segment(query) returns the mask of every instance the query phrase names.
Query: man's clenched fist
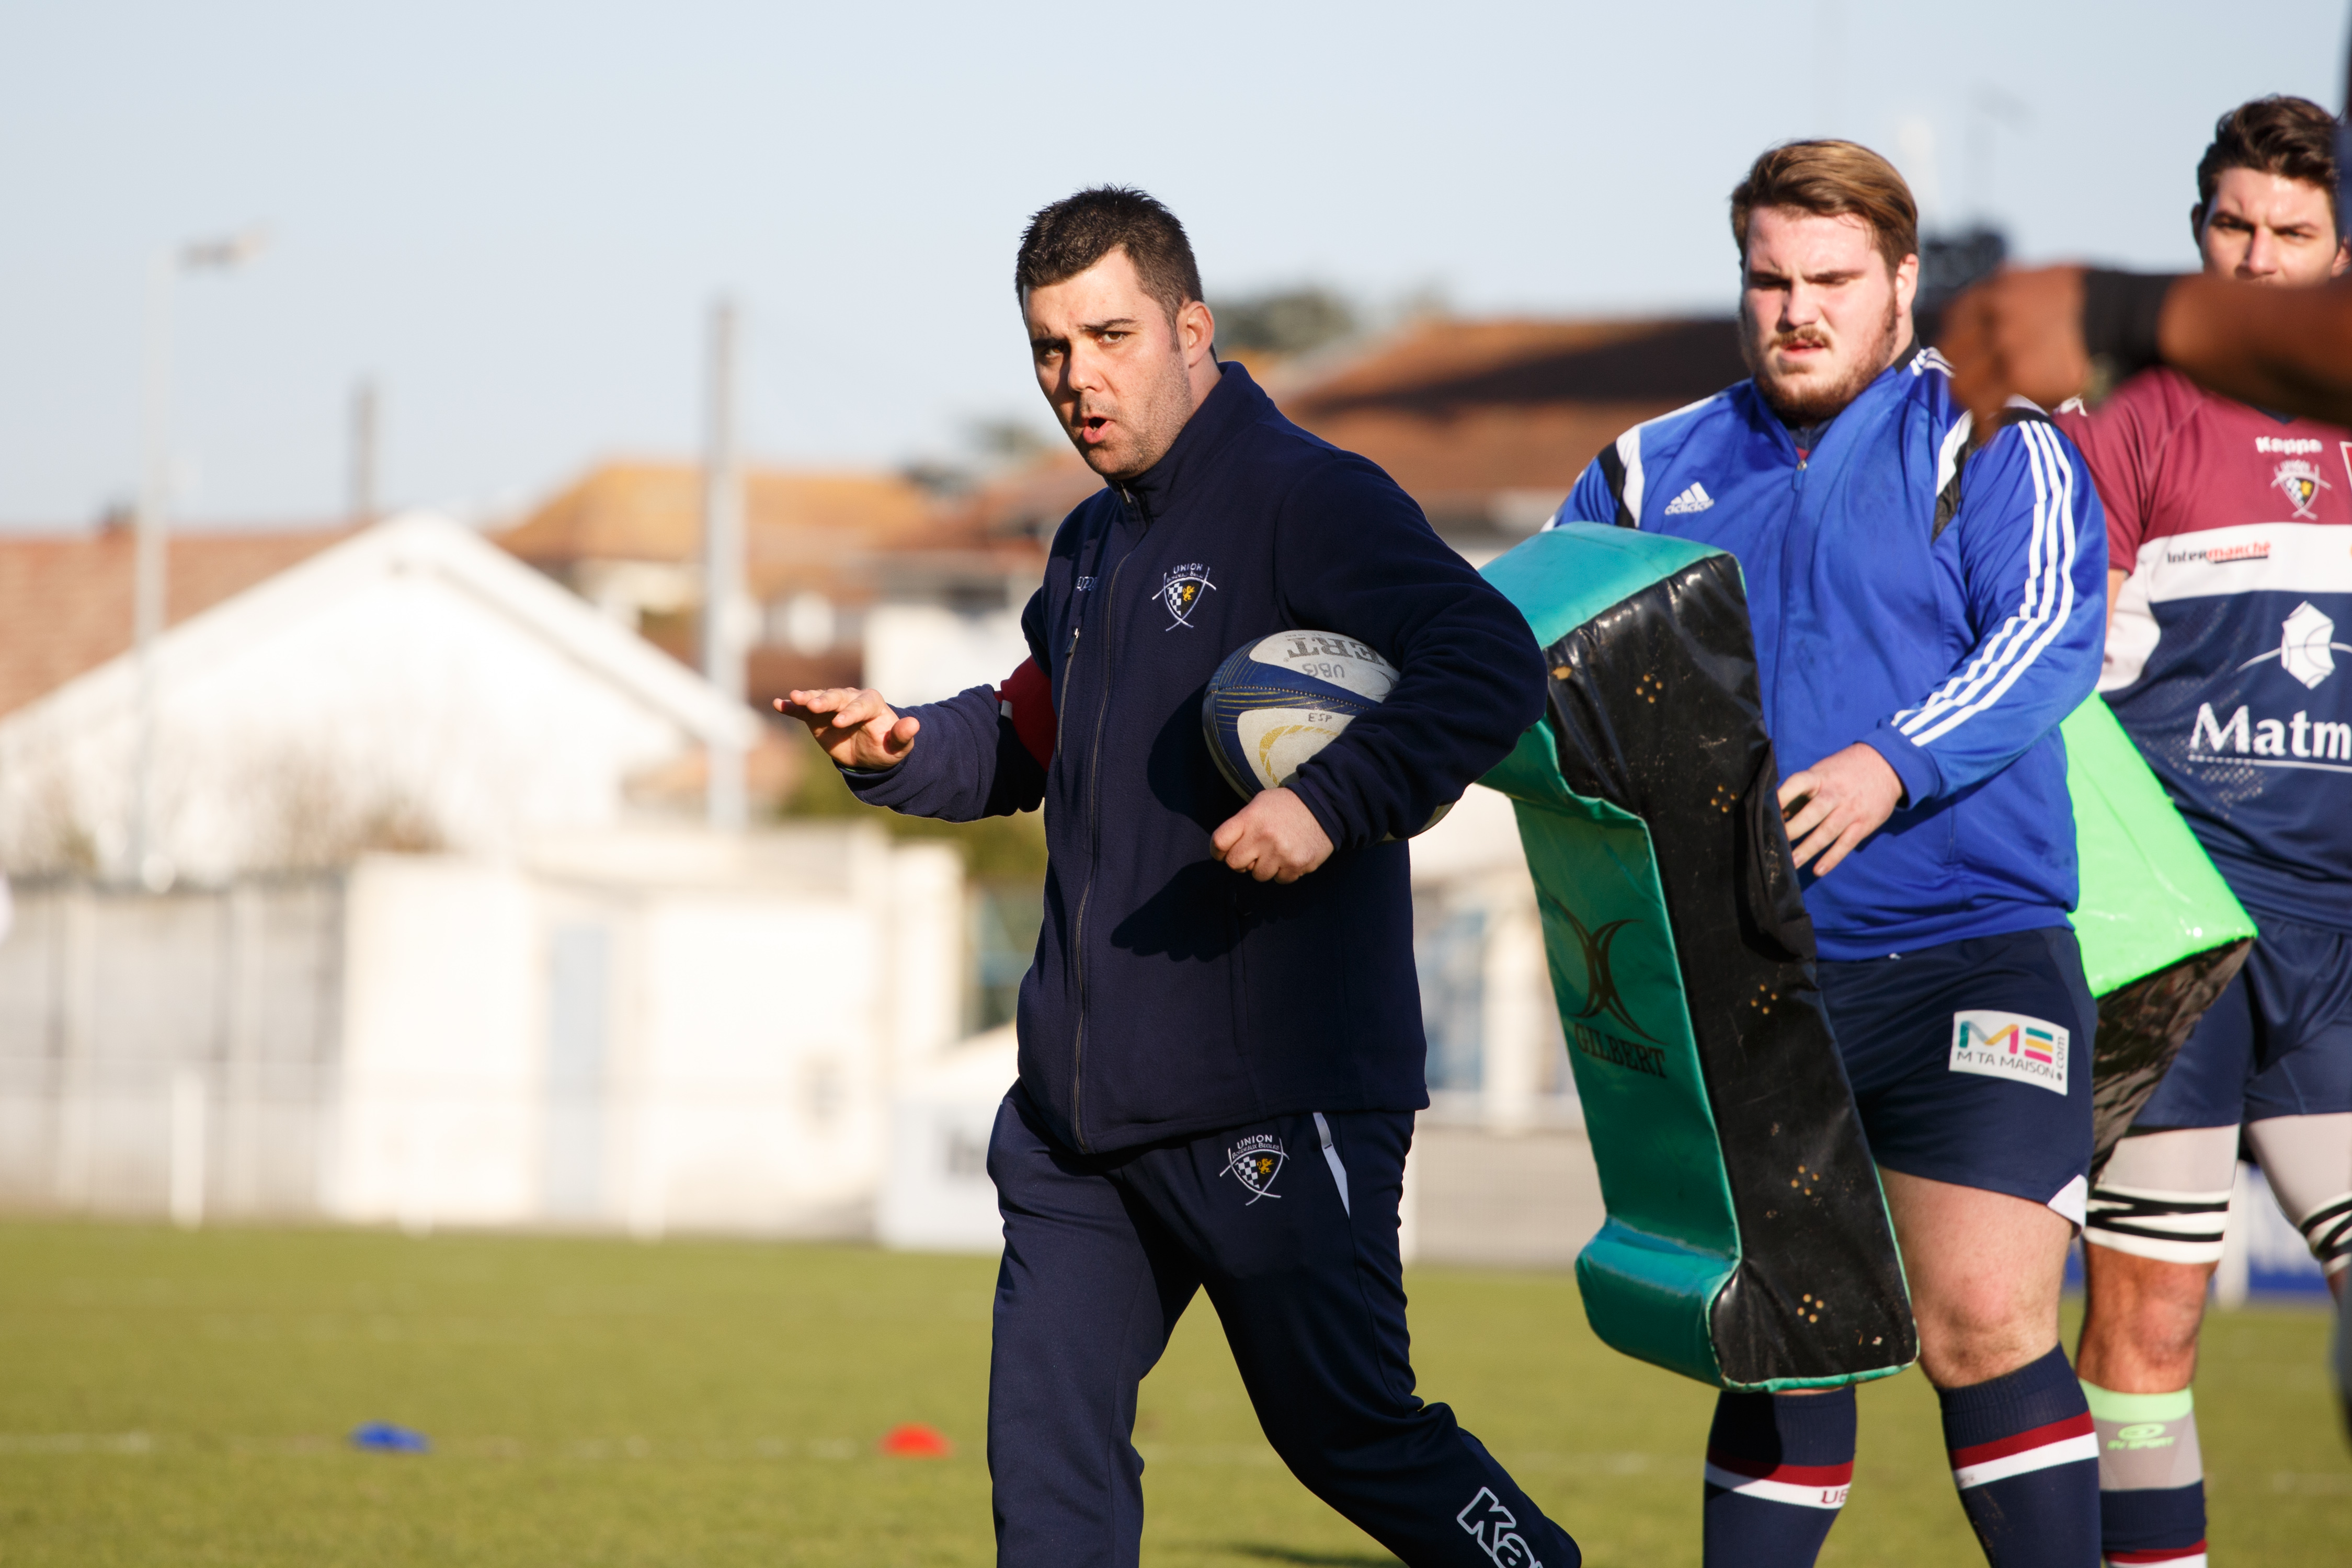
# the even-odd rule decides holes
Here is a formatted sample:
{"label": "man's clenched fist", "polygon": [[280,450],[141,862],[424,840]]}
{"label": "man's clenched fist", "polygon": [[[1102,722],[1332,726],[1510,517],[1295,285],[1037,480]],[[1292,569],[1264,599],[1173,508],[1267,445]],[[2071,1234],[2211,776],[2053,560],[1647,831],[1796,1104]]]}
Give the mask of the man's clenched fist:
{"label": "man's clenched fist", "polygon": [[1217,860],[1237,872],[1245,872],[1258,881],[1293,882],[1320,866],[1333,851],[1333,844],[1309,809],[1287,788],[1277,788],[1258,793],[1242,810],[1223,823],[1212,837]]}
{"label": "man's clenched fist", "polygon": [[805,722],[814,738],[837,766],[866,770],[887,769],[905,759],[920,727],[919,719],[898,716],[875,689],[830,688],[808,691],[795,690],[773,702],[776,711]]}

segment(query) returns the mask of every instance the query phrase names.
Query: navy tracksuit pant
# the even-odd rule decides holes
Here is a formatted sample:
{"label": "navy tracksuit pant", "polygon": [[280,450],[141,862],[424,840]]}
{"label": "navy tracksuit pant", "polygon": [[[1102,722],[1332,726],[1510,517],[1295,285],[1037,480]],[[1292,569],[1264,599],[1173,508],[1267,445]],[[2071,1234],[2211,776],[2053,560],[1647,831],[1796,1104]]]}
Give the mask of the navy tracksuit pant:
{"label": "navy tracksuit pant", "polygon": [[1074,1155],[1048,1137],[1017,1086],[1000,1108],[988,1158],[1004,1222],[1005,1248],[994,1305],[988,1444],[1001,1568],[1129,1568],[1139,1559],[1142,1460],[1131,1445],[1138,1389],[1197,1290],[1207,1290],[1267,1439],[1303,1484],[1414,1568],[1575,1568],[1581,1555],[1566,1533],[1543,1516],[1444,1405],[1424,1405],[1413,1395],[1398,1239],[1402,1176],[1413,1119],[1407,1112],[1286,1115],[1177,1144],[1097,1156]]}

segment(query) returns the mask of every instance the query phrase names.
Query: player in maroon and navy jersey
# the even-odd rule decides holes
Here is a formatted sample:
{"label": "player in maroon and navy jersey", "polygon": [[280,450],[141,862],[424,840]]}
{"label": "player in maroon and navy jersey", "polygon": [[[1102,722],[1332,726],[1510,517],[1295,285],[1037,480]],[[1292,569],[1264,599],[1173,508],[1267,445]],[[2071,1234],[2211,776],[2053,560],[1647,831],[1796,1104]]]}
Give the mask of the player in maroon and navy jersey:
{"label": "player in maroon and navy jersey", "polygon": [[[2100,1434],[2104,1545],[2109,1563],[2204,1563],[2204,1506],[2189,1385],[2207,1283],[2217,1261],[2242,1133],[2340,1292],[2352,1258],[2352,431],[2268,413],[2200,389],[2173,369],[2137,375],[2093,413],[2061,409],[2061,424],[2084,450],[2107,512],[2110,545],[2110,619],[2101,690],[2261,930],[2245,968],[2203,1020],[2092,1191],[2086,1231],[2087,1312],[2077,1363]],[[2191,215],[2208,274],[2288,287],[2319,285],[2346,270],[2352,246],[2338,239],[2334,117],[2305,99],[2271,97],[2225,114],[2199,169],[2200,199]]]}

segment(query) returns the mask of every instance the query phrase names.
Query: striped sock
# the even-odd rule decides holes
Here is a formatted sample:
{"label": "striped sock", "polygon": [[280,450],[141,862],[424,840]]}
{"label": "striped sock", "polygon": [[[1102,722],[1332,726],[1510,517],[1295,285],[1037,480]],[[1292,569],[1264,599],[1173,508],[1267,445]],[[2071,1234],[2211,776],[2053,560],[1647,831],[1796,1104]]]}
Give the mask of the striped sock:
{"label": "striped sock", "polygon": [[2164,1564],[2170,1568],[2205,1568],[2205,1511],[2200,1459],[2190,1390],[2148,1395],[2119,1394],[2084,1382],[2082,1385],[2094,1419],[2099,1448],[2100,1497],[2103,1549],[2108,1564]]}
{"label": "striped sock", "polygon": [[2063,1351],[2054,1347],[2047,1355],[2011,1373],[1969,1387],[1938,1390],[1945,1437],[1960,1500],[1992,1568],[2080,1568],[2097,1560],[2099,1523],[2097,1448],[2092,1414]]}
{"label": "striped sock", "polygon": [[1719,1395],[1707,1448],[1704,1510],[1704,1563],[1710,1568],[1811,1568],[1848,1493],[1857,1440],[1854,1390],[1850,1386],[1817,1395],[1799,1396],[1727,1392]]}

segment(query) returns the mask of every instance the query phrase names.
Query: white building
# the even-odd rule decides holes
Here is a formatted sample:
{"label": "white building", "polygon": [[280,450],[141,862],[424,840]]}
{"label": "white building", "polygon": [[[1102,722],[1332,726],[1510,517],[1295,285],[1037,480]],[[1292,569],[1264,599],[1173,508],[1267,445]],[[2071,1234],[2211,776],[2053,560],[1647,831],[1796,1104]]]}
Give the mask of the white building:
{"label": "white building", "polygon": [[870,823],[732,839],[689,830],[594,834],[544,844],[516,863],[375,855],[361,862],[349,883],[341,1082],[320,1207],[340,1219],[406,1225],[563,1225],[656,1234],[673,1228],[797,1235],[867,1233],[883,1163],[886,1106],[892,1084],[954,1042],[961,1003],[961,866],[941,844],[894,845]]}
{"label": "white building", "polygon": [[79,1212],[329,1218],[364,1223],[843,1235],[866,1232],[882,1169],[888,1095],[953,1044],[962,1001],[963,879],[955,852],[939,843],[895,844],[870,822],[836,822],[747,838],[643,826],[541,840],[510,858],[371,854],[341,870],[161,892],[61,878],[19,885],[15,927],[0,944],[0,1204]]}
{"label": "white building", "polygon": [[628,779],[718,739],[748,747],[758,721],[696,674],[467,529],[441,517],[415,513],[364,528],[170,627],[156,645],[152,819],[162,864],[128,868],[142,704],[136,658],[125,650],[0,716],[0,861],[21,872],[83,858],[103,871],[217,883],[252,867],[333,863],[370,845],[505,854],[536,833],[617,824]]}
{"label": "white building", "polygon": [[373,1223],[864,1234],[882,1172],[890,1088],[954,1042],[964,1000],[966,912],[961,861],[947,845],[895,843],[870,820],[728,836],[630,809],[632,778],[674,775],[712,740],[745,745],[760,728],[748,709],[562,587],[452,522],[414,515],[341,536],[191,538],[173,561],[195,598],[157,644],[156,829],[172,875],[127,875],[141,689],[128,640],[128,540],[103,536],[0,545],[0,601],[21,607],[16,643],[0,651],[0,854],[19,875],[15,928],[0,939],[0,1202],[96,1212],[317,1217]]}

